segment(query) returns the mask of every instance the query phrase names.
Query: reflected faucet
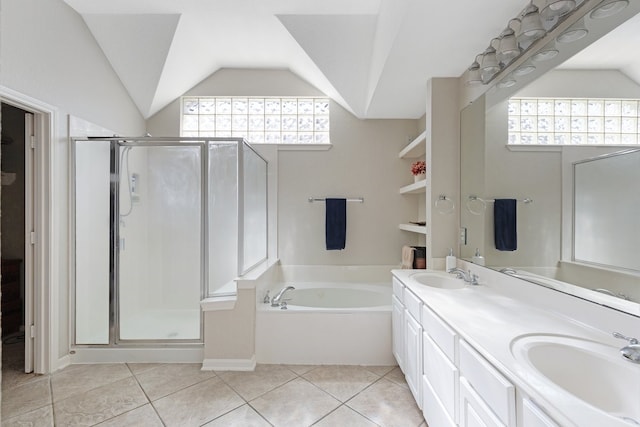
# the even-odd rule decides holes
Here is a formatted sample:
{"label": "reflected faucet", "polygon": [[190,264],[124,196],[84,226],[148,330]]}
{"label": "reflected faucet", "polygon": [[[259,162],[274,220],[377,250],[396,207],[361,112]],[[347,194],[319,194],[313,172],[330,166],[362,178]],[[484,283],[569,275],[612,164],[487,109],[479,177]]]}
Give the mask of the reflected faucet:
{"label": "reflected faucet", "polygon": [[461,279],[462,279],[466,282],[472,285],[478,285],[478,276],[470,271],[467,272],[457,267],[449,270],[447,272],[452,274],[456,274],[456,278]]}
{"label": "reflected faucet", "polygon": [[628,345],[620,349],[620,352],[622,356],[633,363],[637,363],[640,364],[640,342],[636,338],[624,336],[618,332],[613,332],[614,337],[628,341]]}
{"label": "reflected faucet", "polygon": [[277,295],[272,298],[271,301],[271,307],[277,307],[281,305],[281,303],[284,303],[283,299],[284,293],[290,290],[295,290],[295,286],[286,286],[286,287],[280,290]]}

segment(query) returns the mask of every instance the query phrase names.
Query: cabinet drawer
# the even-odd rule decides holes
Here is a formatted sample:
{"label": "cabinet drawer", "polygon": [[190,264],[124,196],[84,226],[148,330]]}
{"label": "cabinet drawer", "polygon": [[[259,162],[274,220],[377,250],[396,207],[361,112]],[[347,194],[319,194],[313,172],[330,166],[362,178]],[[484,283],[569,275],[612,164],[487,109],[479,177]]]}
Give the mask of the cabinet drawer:
{"label": "cabinet drawer", "polygon": [[429,336],[426,332],[423,335],[423,370],[425,378],[429,381],[434,392],[439,398],[440,402],[450,418],[457,422],[457,412],[459,372],[455,366]]}
{"label": "cabinet drawer", "polygon": [[423,305],[422,301],[414,294],[410,290],[405,288],[404,293],[404,304],[408,312],[421,324],[421,309]]}
{"label": "cabinet drawer", "polygon": [[459,425],[462,427],[504,427],[504,425],[496,416],[474,389],[470,385],[465,378],[461,377],[460,382],[460,420]]}
{"label": "cabinet drawer", "polygon": [[430,336],[432,339],[454,364],[456,360],[457,334],[429,308],[425,305],[423,305],[422,312],[422,323],[425,330]]}
{"label": "cabinet drawer", "polygon": [[460,371],[460,375],[466,378],[474,390],[479,394],[489,407],[501,421],[505,426],[515,426],[515,391],[514,387],[510,382],[479,354],[470,346],[464,341],[460,340],[459,347]]}
{"label": "cabinet drawer", "polygon": [[523,399],[523,406],[522,410],[523,418],[522,427],[559,427],[557,423],[552,420],[536,405],[531,401],[527,399]]}
{"label": "cabinet drawer", "polygon": [[455,427],[456,423],[451,419],[447,411],[437,396],[443,397],[434,391],[426,377],[424,375],[422,384],[423,396],[423,415],[429,426]]}
{"label": "cabinet drawer", "polygon": [[393,291],[393,295],[397,297],[400,302],[403,302],[403,292],[404,286],[397,278],[393,277],[392,280]]}

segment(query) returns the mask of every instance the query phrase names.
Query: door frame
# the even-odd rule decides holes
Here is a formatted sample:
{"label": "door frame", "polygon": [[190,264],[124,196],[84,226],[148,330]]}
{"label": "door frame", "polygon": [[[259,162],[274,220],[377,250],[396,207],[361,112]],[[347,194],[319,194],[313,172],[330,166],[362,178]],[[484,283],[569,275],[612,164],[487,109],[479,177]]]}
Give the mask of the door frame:
{"label": "door frame", "polygon": [[[33,260],[25,262],[25,276],[33,279],[29,285],[25,279],[25,286],[32,285],[33,305],[33,372],[40,374],[50,373],[65,364],[60,360],[58,347],[60,330],[59,309],[59,268],[62,257],[68,256],[68,251],[60,250],[60,237],[54,234],[56,217],[54,213],[61,203],[53,197],[55,187],[54,166],[55,154],[54,139],[57,134],[57,126],[58,112],[57,108],[24,94],[0,85],[0,101],[33,114],[34,142],[35,150],[32,150],[33,170],[25,171],[26,181],[33,184],[29,187],[25,186],[25,199],[32,201],[34,244],[26,243],[32,251]],[[25,325],[25,342],[30,335],[30,325]],[[25,230],[25,235],[30,237],[30,230]],[[28,146],[31,142],[27,140],[24,144]]]}

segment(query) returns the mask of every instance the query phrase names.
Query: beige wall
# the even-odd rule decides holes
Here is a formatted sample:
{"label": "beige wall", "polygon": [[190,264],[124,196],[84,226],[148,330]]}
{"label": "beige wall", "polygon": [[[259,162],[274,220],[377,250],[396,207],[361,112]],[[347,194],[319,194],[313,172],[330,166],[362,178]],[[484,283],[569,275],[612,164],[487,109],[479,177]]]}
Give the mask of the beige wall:
{"label": "beige wall", "polygon": [[[409,236],[397,228],[399,223],[417,219],[418,199],[399,196],[398,188],[411,182],[410,164],[399,160],[398,153],[409,139],[418,135],[418,120],[360,120],[335,103],[331,103],[331,139],[333,146],[329,151],[279,151],[278,156],[278,255],[283,264],[321,264],[344,265],[399,264],[402,244],[417,244],[415,236]],[[184,95],[201,95],[310,96],[323,94],[287,70],[239,70],[225,69],[217,72],[189,91]],[[320,197],[365,197],[365,204],[351,203],[347,204],[347,234],[346,249],[342,251],[326,251],[324,244],[324,203],[308,203],[309,196]],[[174,135],[179,132],[179,99],[148,120],[148,130],[155,136]]]}
{"label": "beige wall", "polygon": [[242,360],[252,359],[255,353],[255,302],[256,296],[254,289],[243,289],[238,291],[237,300],[233,310],[205,311],[204,343],[205,341],[204,359],[221,360],[237,359]]}

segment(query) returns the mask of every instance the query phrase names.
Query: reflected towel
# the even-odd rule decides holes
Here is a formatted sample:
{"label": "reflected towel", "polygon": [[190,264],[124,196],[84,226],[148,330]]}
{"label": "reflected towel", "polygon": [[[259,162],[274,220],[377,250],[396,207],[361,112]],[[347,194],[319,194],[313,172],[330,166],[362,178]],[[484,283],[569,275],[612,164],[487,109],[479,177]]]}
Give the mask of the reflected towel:
{"label": "reflected towel", "polygon": [[345,248],[346,236],[346,199],[342,198],[343,199],[325,198],[326,210],[325,232],[326,242],[326,250],[341,250]]}
{"label": "reflected towel", "polygon": [[413,267],[414,255],[414,248],[413,248],[409,246],[403,246],[402,249],[402,258],[401,269],[412,269]]}
{"label": "reflected towel", "polygon": [[497,250],[504,251],[515,251],[517,247],[516,206],[518,200],[514,199],[496,199],[494,205],[494,230],[495,246]]}

